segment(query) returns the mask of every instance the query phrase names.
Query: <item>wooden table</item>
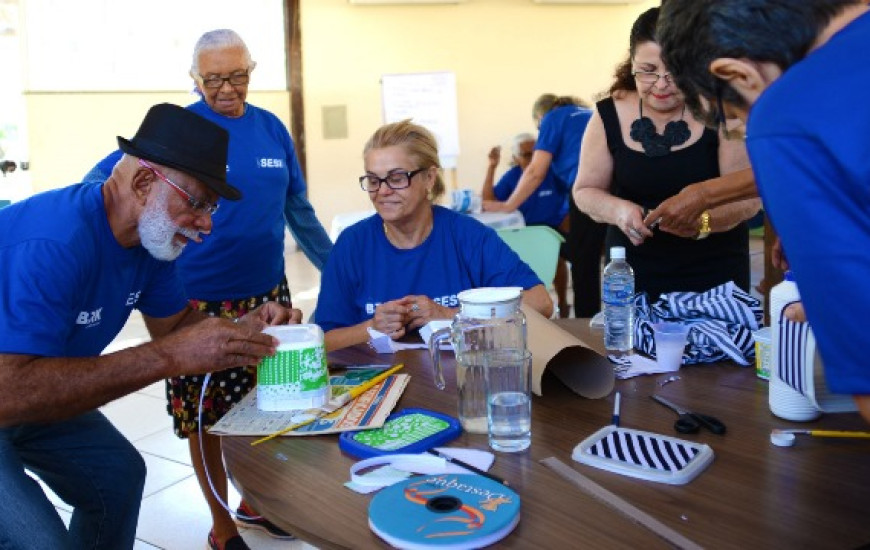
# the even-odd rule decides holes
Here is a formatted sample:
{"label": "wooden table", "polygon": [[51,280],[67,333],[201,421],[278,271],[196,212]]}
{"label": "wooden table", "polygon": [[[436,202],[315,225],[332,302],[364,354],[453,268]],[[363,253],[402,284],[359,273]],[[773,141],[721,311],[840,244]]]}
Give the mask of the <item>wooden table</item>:
{"label": "wooden table", "polygon": [[[781,448],[769,444],[770,429],[777,427],[867,429],[858,414],[830,414],[810,424],[794,424],[772,417],[767,404],[767,382],[756,378],[753,369],[729,364],[683,367],[679,372],[680,380],[658,386],[665,375],[651,375],[616,382],[622,394],[622,426],[674,436],[675,413],[648,398],[656,392],[685,407],[717,416],[728,425],[728,433],[721,437],[705,432],[680,437],[710,445],[716,454],[713,464],[688,485],[672,486],[626,477],[573,462],[570,456],[575,445],[611,421],[613,396],[591,401],[575,395],[553,376],[545,374],[542,386],[543,396],[533,398],[532,448],[520,454],[497,453],[492,472],[509,480],[522,499],[521,521],[513,533],[498,544],[505,548],[669,548],[668,542],[602,504],[538,462],[553,456],[699,545],[709,548],[854,548],[870,541],[870,443],[866,440],[829,440],[799,435],[795,447]],[[367,527],[367,508],[371,496],[357,494],[343,487],[354,459],[340,452],[336,436],[284,437],[251,448],[252,438],[226,437],[223,448],[228,469],[243,497],[272,521],[314,545],[324,548],[383,548],[388,546]],[[455,379],[452,360],[446,362],[448,390],[440,393],[433,385],[430,359],[424,351],[402,351],[392,358],[374,355],[361,347],[330,354],[331,363],[404,362],[412,379],[397,408],[421,407],[456,415]],[[590,332],[587,320],[563,320],[560,324],[600,351],[602,334]],[[487,448],[486,436],[463,434],[451,446]]]}

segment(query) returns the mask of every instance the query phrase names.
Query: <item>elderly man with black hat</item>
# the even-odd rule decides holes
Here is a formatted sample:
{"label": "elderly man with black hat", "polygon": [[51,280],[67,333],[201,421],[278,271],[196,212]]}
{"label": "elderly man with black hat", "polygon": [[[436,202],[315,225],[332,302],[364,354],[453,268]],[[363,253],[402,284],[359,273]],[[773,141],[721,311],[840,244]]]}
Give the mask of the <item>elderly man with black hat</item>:
{"label": "elderly man with black hat", "polygon": [[[166,377],[199,374],[241,364],[253,364],[274,353],[277,342],[261,332],[265,326],[299,321],[301,313],[273,303],[264,304],[235,323],[190,310],[173,261],[189,242],[208,238],[219,199],[238,200],[242,194],[226,181],[227,131],[182,107],[164,103],[151,108],[132,140],[117,139],[125,155],[105,184],[80,184],[36,195],[0,211],[0,386],[0,548],[133,548],[146,468],[138,452],[97,409],[100,405]],[[114,353],[99,355],[121,330],[133,308],[141,311],[153,341]],[[34,473],[74,509],[68,530],[37,483],[24,470]]]}

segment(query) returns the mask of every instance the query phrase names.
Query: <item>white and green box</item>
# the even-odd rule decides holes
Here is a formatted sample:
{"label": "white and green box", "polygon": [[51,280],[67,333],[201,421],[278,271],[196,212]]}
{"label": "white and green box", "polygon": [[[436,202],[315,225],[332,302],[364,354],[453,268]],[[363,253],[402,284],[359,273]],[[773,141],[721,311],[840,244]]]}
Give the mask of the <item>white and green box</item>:
{"label": "white and green box", "polygon": [[274,356],[264,358],[257,369],[257,406],[261,411],[282,411],[319,408],[327,402],[329,395],[328,370],[323,340],[323,333],[319,326],[312,324],[269,326],[263,332],[271,335],[278,339],[280,343]]}

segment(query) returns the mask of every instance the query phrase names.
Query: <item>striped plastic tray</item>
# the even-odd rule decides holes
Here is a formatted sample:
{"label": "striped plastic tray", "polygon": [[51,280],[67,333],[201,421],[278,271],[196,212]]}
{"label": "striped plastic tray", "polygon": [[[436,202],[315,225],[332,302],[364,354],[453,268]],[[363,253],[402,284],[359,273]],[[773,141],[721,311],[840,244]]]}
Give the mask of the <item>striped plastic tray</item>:
{"label": "striped plastic tray", "polygon": [[704,470],[712,461],[714,456],[712,449],[707,445],[659,434],[609,425],[597,431],[575,447],[571,457],[577,462],[627,476],[663,483],[677,485],[688,483]]}

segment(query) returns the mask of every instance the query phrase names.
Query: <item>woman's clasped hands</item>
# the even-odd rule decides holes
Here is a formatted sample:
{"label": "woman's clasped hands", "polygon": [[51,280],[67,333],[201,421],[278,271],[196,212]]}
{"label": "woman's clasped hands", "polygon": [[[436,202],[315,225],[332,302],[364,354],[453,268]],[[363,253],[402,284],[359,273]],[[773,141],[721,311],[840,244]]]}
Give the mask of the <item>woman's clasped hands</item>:
{"label": "woman's clasped hands", "polygon": [[449,308],[440,305],[428,297],[420,295],[410,295],[405,297],[380,304],[376,307],[372,322],[372,328],[390,336],[394,341],[403,337],[408,333],[421,327],[435,319],[447,319],[452,317],[454,312]]}

